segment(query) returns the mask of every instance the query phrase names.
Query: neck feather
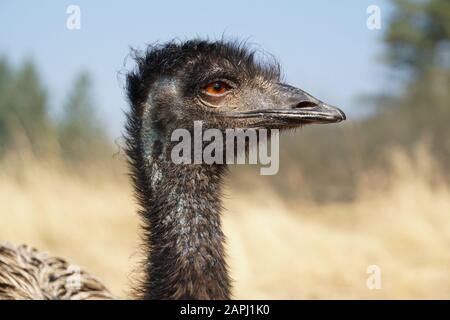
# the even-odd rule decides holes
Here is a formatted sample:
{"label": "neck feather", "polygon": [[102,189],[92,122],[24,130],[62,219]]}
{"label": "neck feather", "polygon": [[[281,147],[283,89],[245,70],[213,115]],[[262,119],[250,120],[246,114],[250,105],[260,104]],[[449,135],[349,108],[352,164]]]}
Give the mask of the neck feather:
{"label": "neck feather", "polygon": [[145,285],[145,298],[156,299],[228,299],[230,283],[224,258],[224,236],[221,229],[220,213],[221,205],[220,200],[222,173],[224,168],[198,165],[176,165],[169,161],[152,160],[148,162],[147,177],[151,190],[151,206],[144,209],[143,216],[145,222],[146,238],[149,249],[147,260],[147,279]]}
{"label": "neck feather", "polygon": [[[230,282],[224,256],[224,235],[221,229],[221,221],[220,217],[221,205],[220,197],[222,177],[226,168],[219,165],[186,165],[174,164],[167,155],[167,146],[161,146],[161,140],[144,141],[142,128],[134,126],[137,122],[129,122],[128,131],[128,154],[131,167],[136,196],[141,206],[140,214],[144,223],[144,234],[146,253],[145,278],[139,290],[140,296],[146,299],[228,299],[230,295]],[[143,144],[153,144],[151,153],[146,153]]]}

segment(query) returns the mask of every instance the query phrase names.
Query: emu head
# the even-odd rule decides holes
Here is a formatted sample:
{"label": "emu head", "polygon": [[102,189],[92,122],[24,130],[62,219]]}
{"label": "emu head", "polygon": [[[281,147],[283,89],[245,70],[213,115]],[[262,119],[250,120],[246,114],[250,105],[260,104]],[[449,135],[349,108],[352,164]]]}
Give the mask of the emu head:
{"label": "emu head", "polygon": [[[205,127],[223,130],[230,128],[250,128],[285,129],[313,123],[328,123],[339,122],[345,119],[345,114],[339,109],[322,102],[302,90],[281,82],[278,64],[258,62],[253,52],[240,45],[220,41],[214,42],[194,40],[181,43],[172,43],[150,47],[144,55],[136,57],[137,69],[128,75],[128,94],[132,107],[131,117],[137,118],[140,123],[140,134],[146,137],[146,143],[155,144],[163,144],[172,131],[179,128],[192,129],[194,121],[202,120]],[[133,126],[129,126],[128,131],[133,131]]]}

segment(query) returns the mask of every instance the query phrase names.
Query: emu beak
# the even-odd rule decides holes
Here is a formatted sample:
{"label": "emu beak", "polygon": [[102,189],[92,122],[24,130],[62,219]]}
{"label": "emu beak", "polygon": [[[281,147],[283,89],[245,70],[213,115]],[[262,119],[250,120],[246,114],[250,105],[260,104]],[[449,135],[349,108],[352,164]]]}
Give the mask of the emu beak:
{"label": "emu beak", "polygon": [[233,112],[227,116],[250,119],[256,120],[258,125],[267,125],[275,127],[292,127],[304,124],[323,123],[336,123],[347,119],[344,112],[338,108],[327,104],[319,100],[302,90],[285,84],[277,84],[275,90],[273,90],[270,97],[261,103],[264,106],[253,110],[238,112]]}

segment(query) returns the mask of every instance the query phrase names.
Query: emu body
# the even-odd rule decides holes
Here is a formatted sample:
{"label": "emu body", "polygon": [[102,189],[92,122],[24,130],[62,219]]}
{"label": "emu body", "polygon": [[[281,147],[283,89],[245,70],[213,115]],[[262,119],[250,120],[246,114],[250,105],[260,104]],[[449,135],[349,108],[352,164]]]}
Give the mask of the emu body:
{"label": "emu body", "polygon": [[113,299],[112,295],[100,281],[96,277],[77,267],[71,265],[64,260],[36,250],[26,245],[16,246],[4,243],[0,244],[0,299],[36,299],[40,300],[67,299],[79,300],[90,299]]}

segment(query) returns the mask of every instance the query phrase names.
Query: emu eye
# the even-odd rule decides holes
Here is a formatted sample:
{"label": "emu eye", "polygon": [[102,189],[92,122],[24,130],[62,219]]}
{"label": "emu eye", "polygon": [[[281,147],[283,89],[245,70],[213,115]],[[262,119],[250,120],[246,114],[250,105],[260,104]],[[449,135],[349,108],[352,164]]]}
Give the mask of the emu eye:
{"label": "emu eye", "polygon": [[231,89],[230,85],[223,81],[215,81],[208,84],[204,87],[204,91],[209,94],[211,95],[215,95],[216,96],[225,94],[227,91]]}

